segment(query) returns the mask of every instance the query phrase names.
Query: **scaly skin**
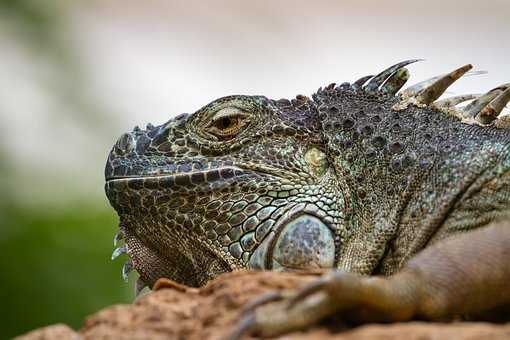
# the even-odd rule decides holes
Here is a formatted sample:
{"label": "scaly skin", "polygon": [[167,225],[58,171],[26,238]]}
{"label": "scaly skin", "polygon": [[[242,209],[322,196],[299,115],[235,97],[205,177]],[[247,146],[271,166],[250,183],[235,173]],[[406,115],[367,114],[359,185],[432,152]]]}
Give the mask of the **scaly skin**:
{"label": "scaly skin", "polygon": [[[261,96],[231,96],[216,100],[191,115],[184,114],[159,126],[134,130],[121,136],[109,156],[105,171],[107,196],[119,215],[121,235],[127,240],[125,248],[130,258],[127,268],[134,267],[145,284],[152,286],[162,276],[193,286],[199,286],[223,272],[241,269],[293,270],[313,267],[334,268],[353,274],[393,274],[399,272],[422,248],[438,245],[442,249],[443,239],[483,227],[506,216],[510,207],[510,132],[489,116],[490,125],[465,124],[477,117],[461,117],[453,108],[428,105],[447,88],[438,83],[413,98],[394,95],[407,79],[408,73],[403,67],[411,61],[396,65],[363,86],[364,81],[321,89],[310,99],[301,95],[292,100],[271,100]],[[394,277],[406,277],[404,286],[416,293],[429,288],[419,274],[401,274],[420,271],[405,270]],[[272,328],[260,317],[249,325],[267,336],[298,328],[288,319],[283,328]],[[398,308],[396,319],[424,314],[402,312],[416,309],[418,298],[413,305]],[[338,309],[330,296],[318,308],[326,315]],[[469,65],[453,73],[453,81],[470,69]],[[329,279],[321,288],[334,286],[339,280]],[[354,275],[354,282],[367,279]],[[476,304],[481,309],[495,307]],[[502,234],[508,235],[508,228],[502,228]]]}

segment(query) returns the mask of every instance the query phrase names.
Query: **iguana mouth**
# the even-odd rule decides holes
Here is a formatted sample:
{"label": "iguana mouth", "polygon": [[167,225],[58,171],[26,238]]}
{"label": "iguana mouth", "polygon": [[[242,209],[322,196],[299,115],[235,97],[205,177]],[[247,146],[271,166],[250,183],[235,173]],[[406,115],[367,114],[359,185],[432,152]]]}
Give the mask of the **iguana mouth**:
{"label": "iguana mouth", "polygon": [[268,175],[278,177],[294,177],[297,175],[292,172],[265,166],[260,164],[239,164],[241,165],[224,166],[196,171],[184,172],[164,172],[151,174],[116,175],[112,174],[106,177],[106,182],[120,181],[124,180],[130,182],[134,189],[138,187],[142,188],[146,183],[150,182],[154,183],[159,181],[163,184],[172,184],[172,180],[177,185],[197,185],[207,182],[211,182],[223,180],[227,180],[244,175],[253,174]]}
{"label": "iguana mouth", "polygon": [[185,173],[164,174],[144,176],[113,176],[107,179],[107,185],[121,185],[126,184],[131,190],[148,189],[154,189],[165,188],[165,190],[182,191],[192,187],[197,186],[201,187],[205,184],[209,184],[210,187],[218,188],[213,183],[223,183],[232,179],[253,174],[236,167],[221,167],[223,168],[212,169],[204,171],[197,171]]}

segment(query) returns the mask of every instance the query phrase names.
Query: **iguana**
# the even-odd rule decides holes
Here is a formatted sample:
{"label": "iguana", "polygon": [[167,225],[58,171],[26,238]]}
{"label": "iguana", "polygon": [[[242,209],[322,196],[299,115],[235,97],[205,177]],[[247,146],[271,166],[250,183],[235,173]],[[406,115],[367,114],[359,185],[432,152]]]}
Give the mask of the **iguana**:
{"label": "iguana", "polygon": [[319,90],[310,98],[300,95],[293,99],[272,100],[262,96],[233,95],[215,100],[192,114],[182,114],[159,126],[147,125],[146,129],[135,128],[119,138],[109,155],[105,171],[107,197],[120,216],[120,231],[115,240],[125,239],[125,245],[114,250],[113,258],[127,251],[129,258],[122,272],[125,277],[133,267],[139,273],[142,284],[152,286],[160,278],[166,277],[190,286],[200,286],[222,273],[242,269],[269,270],[297,270],[311,268],[335,268],[315,283],[296,292],[285,292],[263,297],[251,307],[234,338],[248,330],[263,335],[274,335],[305,327],[335,313],[356,321],[391,321],[415,318],[448,319],[460,316],[500,315],[509,320],[510,290],[510,145],[509,119],[498,116],[510,100],[510,84],[504,84],[482,95],[465,95],[438,100],[449,86],[473,67],[468,65],[400,91],[410,76],[406,66],[418,60],[409,60],[397,64],[374,76],[364,77],[354,83],[332,84]]}

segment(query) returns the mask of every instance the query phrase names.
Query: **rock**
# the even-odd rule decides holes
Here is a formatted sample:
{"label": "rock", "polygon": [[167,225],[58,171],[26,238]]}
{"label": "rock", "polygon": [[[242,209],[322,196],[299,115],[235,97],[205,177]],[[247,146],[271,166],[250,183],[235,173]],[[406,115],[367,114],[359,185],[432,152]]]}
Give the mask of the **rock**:
{"label": "rock", "polygon": [[82,338],[79,334],[70,328],[66,325],[62,324],[56,324],[37,329],[30,332],[20,337],[15,338],[16,340],[20,339],[27,340],[50,340],[48,339],[57,340],[81,340]]}
{"label": "rock", "polygon": [[[138,298],[132,305],[120,305],[107,308],[87,318],[81,330],[77,333],[62,325],[51,326],[31,332],[19,338],[20,340],[47,339],[214,339],[225,339],[239,319],[239,312],[248,301],[261,294],[276,289],[294,288],[309,282],[317,277],[317,273],[313,274],[262,272],[237,272],[225,274],[201,288],[189,288],[167,280],[158,283],[157,290]],[[410,322],[385,325],[371,324],[344,331],[332,325],[322,325],[303,332],[289,334],[281,339],[338,339],[345,340],[400,339],[421,340],[432,339],[436,340],[449,339],[510,339],[510,324],[496,324],[477,322],[436,323],[424,322]]]}

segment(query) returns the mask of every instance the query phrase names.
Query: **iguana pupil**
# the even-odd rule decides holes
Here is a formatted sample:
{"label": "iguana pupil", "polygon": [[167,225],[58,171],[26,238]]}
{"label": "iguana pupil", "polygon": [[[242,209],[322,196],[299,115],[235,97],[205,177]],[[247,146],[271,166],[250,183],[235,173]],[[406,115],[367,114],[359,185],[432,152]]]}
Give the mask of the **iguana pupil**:
{"label": "iguana pupil", "polygon": [[227,129],[233,126],[231,118],[225,117],[221,119],[220,120],[218,126],[221,129]]}

